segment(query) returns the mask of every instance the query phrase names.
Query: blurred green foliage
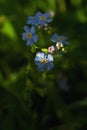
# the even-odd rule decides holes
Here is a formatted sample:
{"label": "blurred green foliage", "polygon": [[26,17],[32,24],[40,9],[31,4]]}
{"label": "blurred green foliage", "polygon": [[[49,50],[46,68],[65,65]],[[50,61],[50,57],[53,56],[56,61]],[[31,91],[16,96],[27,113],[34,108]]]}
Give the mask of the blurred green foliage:
{"label": "blurred green foliage", "polygon": [[[38,0],[0,0],[0,130],[39,130],[37,129],[44,130],[87,130],[87,48],[87,16],[87,0],[42,0],[44,1]],[[51,27],[58,32],[59,35],[64,35],[68,37],[70,44],[67,48],[68,52],[63,55],[58,57],[55,64],[54,68],[49,72],[38,72],[35,65],[33,60],[36,53],[31,54],[30,47],[27,47],[25,41],[23,41],[21,35],[23,31],[23,27],[26,23],[27,16],[34,15],[37,11],[50,12],[54,12],[55,14]],[[46,47],[50,44],[48,43],[49,37],[48,39],[47,35],[45,39],[42,35],[41,40],[42,38],[40,45]],[[64,88],[68,86],[68,91],[64,91],[67,89],[61,89],[60,82],[61,80]]]}

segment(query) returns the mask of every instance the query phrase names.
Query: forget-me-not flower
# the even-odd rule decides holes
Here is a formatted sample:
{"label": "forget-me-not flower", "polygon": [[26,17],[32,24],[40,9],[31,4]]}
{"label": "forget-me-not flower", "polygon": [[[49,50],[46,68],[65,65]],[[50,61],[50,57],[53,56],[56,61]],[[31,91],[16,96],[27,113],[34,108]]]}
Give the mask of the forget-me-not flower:
{"label": "forget-me-not flower", "polygon": [[70,43],[66,41],[67,39],[68,38],[64,36],[60,36],[56,33],[52,35],[51,40],[53,42],[60,43],[64,45],[68,44]]}
{"label": "forget-me-not flower", "polygon": [[23,35],[22,36],[23,40],[27,41],[27,45],[30,46],[31,46],[38,41],[38,36],[35,31],[35,27],[33,25],[30,29],[28,26],[24,26],[24,28],[25,32],[21,34]]}
{"label": "forget-me-not flower", "polygon": [[53,56],[50,54],[47,55],[46,53],[42,52],[38,52],[36,55],[34,62],[35,60],[35,62],[38,66],[38,70],[43,71],[47,69],[48,70],[52,69],[53,67]]}
{"label": "forget-me-not flower", "polygon": [[52,20],[50,17],[50,13],[44,13],[38,12],[37,14],[36,12],[36,16],[35,14],[37,21],[38,25],[46,25],[46,24],[51,22]]}

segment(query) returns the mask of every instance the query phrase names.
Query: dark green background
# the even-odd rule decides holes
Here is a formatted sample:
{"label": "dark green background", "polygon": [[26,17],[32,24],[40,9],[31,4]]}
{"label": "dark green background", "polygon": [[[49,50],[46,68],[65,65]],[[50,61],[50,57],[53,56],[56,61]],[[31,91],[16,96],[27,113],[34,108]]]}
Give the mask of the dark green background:
{"label": "dark green background", "polygon": [[[0,130],[87,130],[87,70],[87,0],[26,0],[0,0]],[[34,63],[35,52],[32,55],[30,48],[26,46],[26,42],[22,40],[23,27],[26,23],[27,17],[33,15],[39,11],[47,12],[54,11],[55,15],[52,23],[51,24],[52,29],[57,31],[59,35],[67,36],[70,43],[67,47],[68,52],[61,56],[56,59],[54,67],[50,72],[38,72]],[[43,35],[40,42],[41,46],[48,47],[49,45],[48,41],[48,37],[44,35],[46,33],[42,33]],[[60,81],[64,81],[68,82],[64,84],[64,88],[67,84],[69,88],[68,92],[66,89],[61,89],[60,85]]]}

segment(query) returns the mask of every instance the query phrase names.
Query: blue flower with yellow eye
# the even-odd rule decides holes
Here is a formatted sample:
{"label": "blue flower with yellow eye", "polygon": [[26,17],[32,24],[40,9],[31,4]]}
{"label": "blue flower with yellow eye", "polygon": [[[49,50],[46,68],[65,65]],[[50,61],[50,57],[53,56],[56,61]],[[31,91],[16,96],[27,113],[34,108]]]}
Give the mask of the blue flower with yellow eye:
{"label": "blue flower with yellow eye", "polygon": [[60,36],[56,33],[52,35],[51,40],[52,42],[56,42],[57,43],[58,42],[63,44],[64,45],[65,45],[70,43],[66,41],[67,39],[68,38],[64,36]]}
{"label": "blue flower with yellow eye", "polygon": [[36,23],[39,25],[46,25],[46,24],[51,22],[52,20],[50,16],[50,13],[44,13],[38,12],[38,14],[37,12],[35,16],[36,18]]}
{"label": "blue flower with yellow eye", "polygon": [[28,26],[24,26],[24,28],[25,32],[21,34],[23,35],[22,36],[23,40],[27,41],[27,45],[30,46],[31,46],[38,41],[38,36],[35,31],[35,27],[33,25],[30,29]]}
{"label": "blue flower with yellow eye", "polygon": [[35,60],[35,62],[38,66],[38,70],[43,71],[47,69],[48,70],[52,69],[53,67],[53,56],[50,54],[47,55],[46,53],[42,52],[38,52],[36,55],[34,62]]}

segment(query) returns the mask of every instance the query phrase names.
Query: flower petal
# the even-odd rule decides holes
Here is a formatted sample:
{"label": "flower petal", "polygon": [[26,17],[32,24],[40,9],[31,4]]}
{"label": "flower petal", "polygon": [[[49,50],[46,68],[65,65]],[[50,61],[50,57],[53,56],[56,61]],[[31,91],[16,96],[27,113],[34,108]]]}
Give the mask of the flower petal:
{"label": "flower petal", "polygon": [[24,26],[24,30],[27,32],[30,32],[30,30],[28,26]]}
{"label": "flower petal", "polygon": [[54,65],[52,64],[54,63],[51,62],[47,63],[47,68],[48,70],[52,69]]}
{"label": "flower petal", "polygon": [[67,40],[67,37],[63,36],[59,36],[62,38],[60,39]]}
{"label": "flower petal", "polygon": [[35,57],[35,58],[34,62],[38,64],[39,63],[41,63],[42,59],[41,57]]}
{"label": "flower petal", "polygon": [[31,33],[34,34],[35,34],[35,27],[33,25],[31,28]]}
{"label": "flower petal", "polygon": [[34,19],[34,17],[33,16],[29,16],[27,22],[27,24],[32,24],[32,23]]}
{"label": "flower petal", "polygon": [[27,39],[27,46],[32,46],[33,45],[33,41],[29,39],[28,41]]}
{"label": "flower petal", "polygon": [[46,13],[43,15],[47,18],[51,17],[50,16],[50,13]]}
{"label": "flower petal", "polygon": [[56,33],[53,35],[52,36],[51,41],[53,42],[57,42],[58,38],[58,34]]}
{"label": "flower petal", "polygon": [[65,45],[69,44],[69,42],[65,41],[61,42]]}
{"label": "flower petal", "polygon": [[52,21],[52,19],[50,18],[46,20],[48,23]]}
{"label": "flower petal", "polygon": [[28,39],[26,35],[23,35],[22,39],[25,40],[27,40]]}
{"label": "flower petal", "polygon": [[37,18],[39,15],[40,17],[42,13],[41,12],[37,12],[36,14]]}
{"label": "flower petal", "polygon": [[38,52],[36,55],[36,57],[41,57],[43,60],[46,56],[47,55],[43,52]]}
{"label": "flower petal", "polygon": [[44,64],[39,64],[38,67],[39,72],[40,71],[44,71],[46,69],[46,65]]}
{"label": "flower petal", "polygon": [[22,33],[22,38],[23,40],[27,40],[27,36],[26,33]]}
{"label": "flower petal", "polygon": [[33,16],[29,16],[28,19],[31,20],[35,17]]}
{"label": "flower petal", "polygon": [[47,60],[49,61],[53,61],[53,56],[50,54],[48,54]]}
{"label": "flower petal", "polygon": [[34,35],[33,37],[33,41],[36,42],[38,41],[38,35]]}

